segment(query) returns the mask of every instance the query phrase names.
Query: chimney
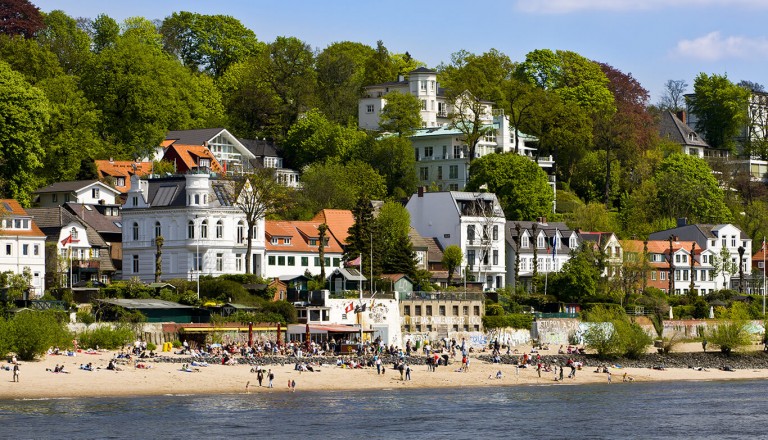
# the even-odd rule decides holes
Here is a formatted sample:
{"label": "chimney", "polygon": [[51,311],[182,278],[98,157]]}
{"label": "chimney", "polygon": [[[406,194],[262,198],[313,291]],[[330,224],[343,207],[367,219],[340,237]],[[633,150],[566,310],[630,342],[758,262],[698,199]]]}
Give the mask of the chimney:
{"label": "chimney", "polygon": [[677,218],[677,223],[676,221],[677,227],[682,227],[687,225],[687,218],[683,217],[679,218]]}
{"label": "chimney", "polygon": [[418,197],[420,197],[420,198],[424,196],[424,186],[419,186],[418,189]]}
{"label": "chimney", "polygon": [[686,112],[683,110],[676,112],[676,116],[684,123],[682,124],[687,124],[686,117]]}
{"label": "chimney", "polygon": [[114,163],[114,161],[113,157],[110,157],[109,160],[110,163]]}
{"label": "chimney", "polygon": [[406,79],[404,79],[404,75],[400,74],[398,76],[398,82],[402,82]]}

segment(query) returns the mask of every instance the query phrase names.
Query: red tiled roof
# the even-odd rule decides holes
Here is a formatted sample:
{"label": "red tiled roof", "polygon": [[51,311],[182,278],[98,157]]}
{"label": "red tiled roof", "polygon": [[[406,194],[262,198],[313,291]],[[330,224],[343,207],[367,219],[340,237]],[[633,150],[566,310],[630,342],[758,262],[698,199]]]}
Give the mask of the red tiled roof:
{"label": "red tiled roof", "polygon": [[[9,229],[0,229],[0,235],[11,236],[42,237],[46,237],[46,236],[31,217],[15,199],[0,199],[0,217],[10,216],[11,217],[30,217],[31,224],[29,230]],[[9,210],[5,207],[7,206],[11,209]]]}
{"label": "red tiled roof", "polygon": [[354,225],[355,221],[351,211],[347,210],[328,209],[324,209],[317,214],[311,221],[326,223],[332,235],[343,245],[347,244],[346,240],[349,234],[348,231],[350,227]]}
{"label": "red tiled roof", "polygon": [[[265,222],[266,248],[267,251],[278,252],[300,252],[317,253],[319,249],[317,245],[309,246],[309,238],[319,238],[318,226],[323,222],[313,221],[282,221],[268,220]],[[325,248],[325,252],[330,253],[341,253],[342,249],[340,244],[332,235],[328,235],[328,244]],[[272,237],[278,238],[278,244],[272,244]],[[290,244],[284,244],[284,238],[290,238]]]}
{"label": "red tiled roof", "polygon": [[115,185],[115,189],[125,194],[130,188],[130,176],[134,175],[145,176],[151,174],[153,165],[152,162],[120,161],[106,160],[94,160],[100,178],[111,177],[125,177],[125,185],[119,186]]}
{"label": "red tiled roof", "polygon": [[164,157],[168,156],[173,157],[174,155],[170,153],[174,151],[176,157],[183,162],[183,164],[187,170],[195,168],[198,166],[198,158],[205,158],[210,159],[210,170],[217,173],[221,173],[223,170],[221,166],[210,150],[206,146],[190,145],[184,145],[174,144],[169,146]]}

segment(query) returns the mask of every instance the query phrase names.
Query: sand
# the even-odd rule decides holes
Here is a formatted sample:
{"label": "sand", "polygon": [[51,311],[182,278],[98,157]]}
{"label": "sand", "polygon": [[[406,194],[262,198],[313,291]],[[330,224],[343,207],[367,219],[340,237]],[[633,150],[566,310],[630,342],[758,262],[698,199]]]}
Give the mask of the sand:
{"label": "sand", "polygon": [[[12,371],[0,370],[0,399],[17,399],[192,394],[269,393],[289,392],[288,380],[296,381],[296,392],[317,391],[370,390],[421,388],[466,387],[494,387],[544,384],[561,386],[609,382],[606,373],[594,373],[595,366],[587,366],[577,372],[575,379],[566,378],[561,382],[554,381],[555,373],[542,371],[540,379],[535,368],[517,369],[512,365],[491,364],[472,358],[468,372],[456,372],[461,361],[437,368],[437,372],[429,372],[424,364],[412,366],[412,381],[402,381],[398,371],[387,368],[383,375],[377,375],[375,368],[351,369],[322,365],[317,373],[294,371],[293,363],[268,367],[275,372],[274,389],[267,388],[268,379],[259,388],[256,375],[249,365],[212,365],[189,372],[180,371],[182,363],[166,363],[146,362],[150,369],[133,368],[133,363],[122,365],[123,371],[110,371],[105,368],[115,352],[101,352],[97,354],[78,353],[75,357],[48,355],[38,361],[20,363],[20,382],[12,382]],[[667,369],[663,371],[637,368],[611,368],[613,386],[631,386],[635,383],[651,381],[700,381],[746,379],[768,379],[768,369],[725,371],[697,371],[690,369]],[[101,369],[87,371],[78,369],[79,365],[90,363]],[[58,364],[63,364],[68,374],[49,372]],[[622,383],[625,371],[635,382]],[[497,371],[502,371],[502,379],[495,379]],[[571,369],[566,368],[565,376]],[[11,365],[4,362],[3,367]]]}

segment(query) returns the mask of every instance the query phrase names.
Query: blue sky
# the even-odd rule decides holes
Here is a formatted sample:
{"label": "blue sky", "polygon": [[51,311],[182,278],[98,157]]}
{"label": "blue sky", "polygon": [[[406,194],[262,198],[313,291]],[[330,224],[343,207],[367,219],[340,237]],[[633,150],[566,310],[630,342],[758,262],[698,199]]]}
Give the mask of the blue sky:
{"label": "blue sky", "polygon": [[709,74],[727,74],[732,81],[748,80],[768,86],[768,0],[493,0],[481,2],[446,0],[439,2],[421,2],[398,0],[375,2],[342,0],[336,1],[306,0],[265,1],[249,0],[133,0],[129,1],[87,0],[30,0],[43,11],[59,9],[74,17],[94,17],[103,12],[119,21],[132,15],[161,20],[175,11],[185,10],[205,14],[224,14],[236,17],[263,41],[271,41],[277,36],[295,36],[319,50],[336,41],[351,40],[374,46],[381,39],[391,52],[407,52],[430,67],[450,60],[451,53],[464,49],[477,54],[495,48],[520,62],[530,50],[546,48],[570,50],[633,75],[651,94],[651,102],[657,102],[667,79],[686,80],[692,92],[694,78],[701,72]]}

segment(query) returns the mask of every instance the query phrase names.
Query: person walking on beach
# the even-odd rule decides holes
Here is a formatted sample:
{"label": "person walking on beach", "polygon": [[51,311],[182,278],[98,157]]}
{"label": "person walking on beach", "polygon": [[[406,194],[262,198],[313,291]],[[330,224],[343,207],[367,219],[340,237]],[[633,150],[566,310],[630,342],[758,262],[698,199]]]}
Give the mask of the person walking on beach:
{"label": "person walking on beach", "polygon": [[409,365],[406,365],[405,370],[405,379],[406,381],[410,381],[411,379],[411,369]]}
{"label": "person walking on beach", "polygon": [[381,374],[381,360],[379,356],[377,355],[373,357],[375,358],[375,363],[377,370],[377,375]]}
{"label": "person walking on beach", "polygon": [[19,367],[18,363],[15,363],[13,369],[13,382],[19,382]]}
{"label": "person walking on beach", "polygon": [[260,367],[257,372],[257,380],[260,388],[261,386],[262,388],[262,383],[264,378],[264,374],[262,369],[261,371]]}
{"label": "person walking on beach", "polygon": [[274,373],[272,373],[271,369],[269,369],[268,374],[268,382],[269,380],[268,388],[273,388]]}
{"label": "person walking on beach", "polygon": [[291,380],[290,384],[290,388],[291,392],[295,392],[296,387],[296,383],[295,380]]}

